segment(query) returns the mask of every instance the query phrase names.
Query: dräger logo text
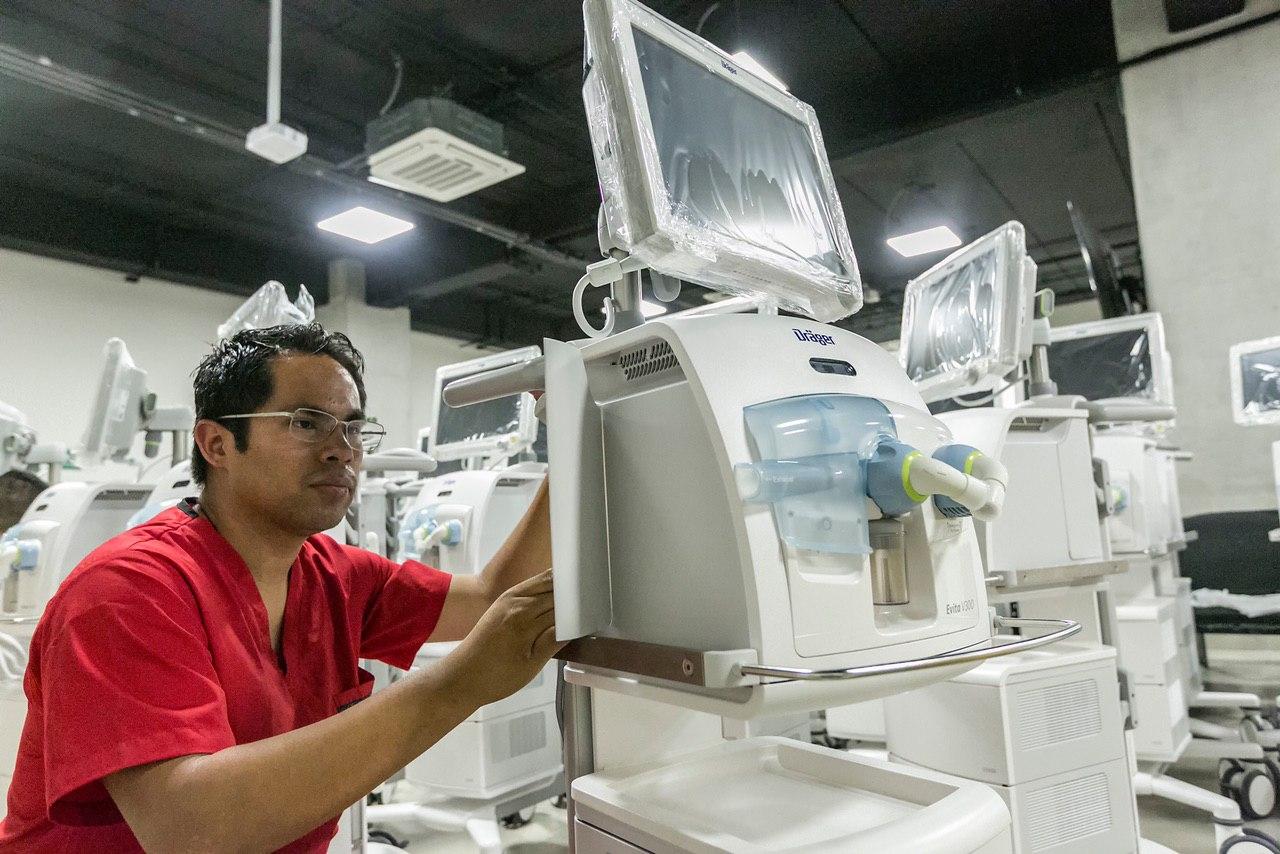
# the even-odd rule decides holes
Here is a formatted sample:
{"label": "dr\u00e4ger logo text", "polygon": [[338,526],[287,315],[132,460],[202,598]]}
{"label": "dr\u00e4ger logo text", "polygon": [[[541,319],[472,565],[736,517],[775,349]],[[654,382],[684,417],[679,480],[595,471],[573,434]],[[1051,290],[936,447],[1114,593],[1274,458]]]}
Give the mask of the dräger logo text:
{"label": "dr\u00e4ger logo text", "polygon": [[793,332],[798,340],[816,343],[823,346],[835,344],[833,336],[829,335],[816,333],[812,331],[808,330],[793,328]]}

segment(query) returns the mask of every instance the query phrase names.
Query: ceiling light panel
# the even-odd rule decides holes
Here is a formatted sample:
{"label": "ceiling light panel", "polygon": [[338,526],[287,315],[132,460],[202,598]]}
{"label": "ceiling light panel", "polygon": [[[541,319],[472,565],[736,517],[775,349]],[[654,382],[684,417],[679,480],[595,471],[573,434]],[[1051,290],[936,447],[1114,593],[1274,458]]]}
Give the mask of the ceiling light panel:
{"label": "ceiling light panel", "polygon": [[374,244],[411,230],[415,227],[413,223],[363,206],[356,206],[344,212],[328,218],[317,223],[317,228],[368,244]]}
{"label": "ceiling light panel", "polygon": [[888,245],[904,257],[911,257],[957,247],[963,242],[948,226],[938,226],[924,230],[890,238],[886,241]]}

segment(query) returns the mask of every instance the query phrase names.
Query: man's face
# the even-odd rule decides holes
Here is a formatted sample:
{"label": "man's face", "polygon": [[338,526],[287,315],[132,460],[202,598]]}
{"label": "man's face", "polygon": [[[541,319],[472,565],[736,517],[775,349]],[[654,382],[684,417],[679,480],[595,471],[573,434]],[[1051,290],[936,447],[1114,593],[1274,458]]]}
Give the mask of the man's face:
{"label": "man's face", "polygon": [[[289,419],[282,417],[248,419],[248,448],[242,453],[232,450],[222,473],[228,488],[226,498],[237,504],[237,512],[251,512],[290,533],[305,537],[331,528],[341,521],[354,497],[362,453],[346,445],[340,424],[328,437],[317,443],[306,443],[291,433]],[[272,358],[273,394],[256,412],[291,412],[301,407],[325,412],[342,421],[363,418],[358,391],[350,375],[337,361],[325,355],[287,354]]]}

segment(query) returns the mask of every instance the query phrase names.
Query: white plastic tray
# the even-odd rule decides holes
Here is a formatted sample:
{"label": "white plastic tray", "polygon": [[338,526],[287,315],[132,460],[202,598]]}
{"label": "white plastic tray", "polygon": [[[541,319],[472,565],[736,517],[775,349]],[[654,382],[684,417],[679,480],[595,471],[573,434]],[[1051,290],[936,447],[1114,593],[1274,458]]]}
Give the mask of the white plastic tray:
{"label": "white plastic tray", "polygon": [[909,850],[918,854],[1008,851],[1009,815],[999,796],[981,784],[773,736],[727,742],[663,763],[596,773],[575,780],[572,788],[579,819],[649,850],[704,852],[861,852]]}

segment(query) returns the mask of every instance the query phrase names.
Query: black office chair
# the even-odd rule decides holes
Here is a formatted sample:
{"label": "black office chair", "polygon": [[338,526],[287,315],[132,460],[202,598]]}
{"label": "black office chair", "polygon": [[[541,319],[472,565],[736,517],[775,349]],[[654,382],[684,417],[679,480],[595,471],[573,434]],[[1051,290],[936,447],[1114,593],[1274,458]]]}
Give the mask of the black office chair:
{"label": "black office chair", "polygon": [[[1280,593],[1280,544],[1269,541],[1268,532],[1280,526],[1280,520],[1275,509],[1268,510],[1210,513],[1187,518],[1184,522],[1186,530],[1197,532],[1198,538],[1189,544],[1180,557],[1181,575],[1191,579],[1193,588],[1227,589],[1234,593],[1253,595]],[[1250,618],[1228,607],[1196,609],[1196,624],[1198,633],[1280,634],[1280,614]]]}

